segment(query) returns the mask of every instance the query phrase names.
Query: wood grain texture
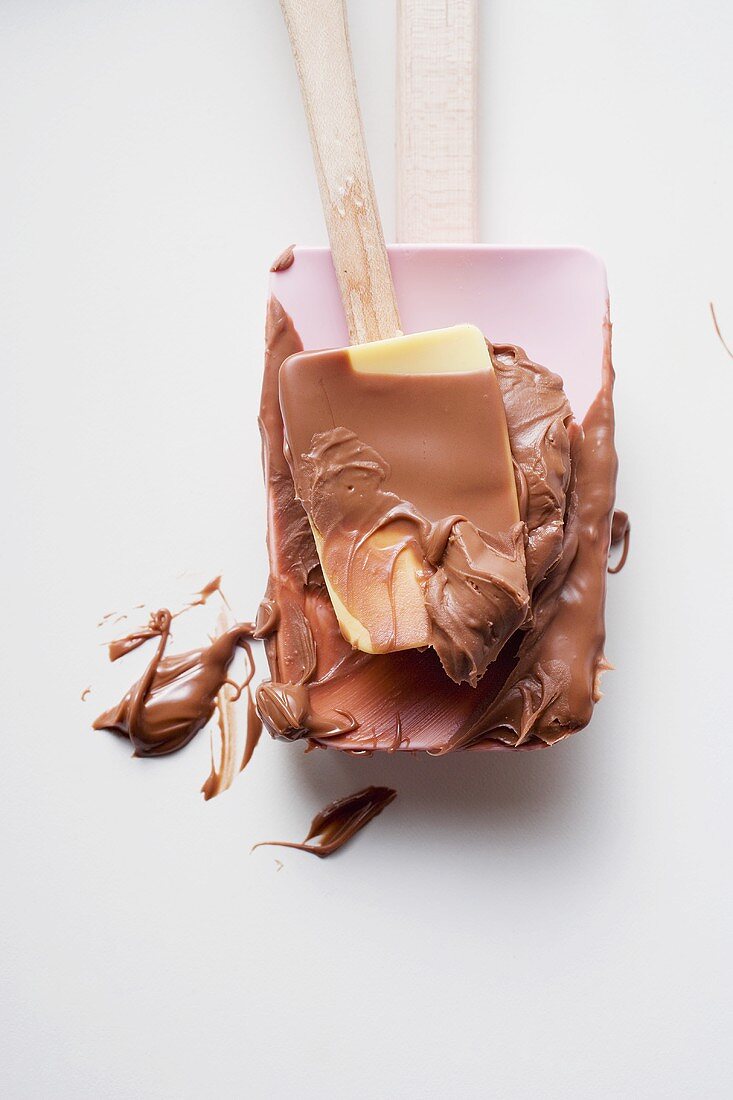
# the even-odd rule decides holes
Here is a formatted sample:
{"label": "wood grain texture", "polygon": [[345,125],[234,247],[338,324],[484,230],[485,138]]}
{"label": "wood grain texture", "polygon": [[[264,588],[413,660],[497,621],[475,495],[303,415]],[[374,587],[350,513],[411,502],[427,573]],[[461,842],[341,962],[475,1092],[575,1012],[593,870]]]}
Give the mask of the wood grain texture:
{"label": "wood grain texture", "polygon": [[352,344],[393,337],[401,331],[386,248],[365,144],[355,85],[344,0],[280,0],[292,47],[310,133],[318,182],[335,266]]}
{"label": "wood grain texture", "polygon": [[397,237],[400,242],[470,242],[478,239],[477,148],[477,0],[398,0],[397,63]]}

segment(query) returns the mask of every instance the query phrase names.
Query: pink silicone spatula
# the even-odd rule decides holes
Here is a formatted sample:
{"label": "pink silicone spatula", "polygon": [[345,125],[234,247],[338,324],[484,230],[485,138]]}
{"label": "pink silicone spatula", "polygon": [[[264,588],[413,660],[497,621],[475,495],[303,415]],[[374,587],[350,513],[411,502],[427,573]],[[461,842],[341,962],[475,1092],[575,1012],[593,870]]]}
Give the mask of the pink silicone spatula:
{"label": "pink silicone spatula", "polygon": [[[398,0],[398,235],[401,243],[384,249],[368,163],[362,154],[361,124],[353,81],[343,0],[280,0],[311,88],[303,88],[312,137],[328,154],[316,164],[327,215],[336,271],[330,249],[298,247],[291,267],[272,274],[270,288],[292,318],[307,350],[389,337],[399,330],[417,332],[464,323],[474,323],[494,343],[509,342],[523,346],[531,358],[562,375],[576,416],[581,419],[599,388],[608,300],[605,266],[595,255],[581,248],[475,244],[478,232],[476,110],[477,0]],[[332,86],[351,89],[349,95],[330,95]]]}

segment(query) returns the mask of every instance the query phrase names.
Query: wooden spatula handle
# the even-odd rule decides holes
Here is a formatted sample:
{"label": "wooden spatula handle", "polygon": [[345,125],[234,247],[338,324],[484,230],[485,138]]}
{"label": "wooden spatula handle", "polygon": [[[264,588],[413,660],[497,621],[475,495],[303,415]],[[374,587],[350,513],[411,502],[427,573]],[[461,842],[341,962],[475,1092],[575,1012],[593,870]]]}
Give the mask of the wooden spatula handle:
{"label": "wooden spatula handle", "polygon": [[398,0],[397,72],[397,239],[402,242],[470,242],[478,240],[477,163],[477,0]]}
{"label": "wooden spatula handle", "polygon": [[399,335],[400,324],[383,234],[365,144],[355,85],[344,0],[280,0],[292,47],[310,133],[317,176],[335,266],[352,343],[363,343]]}

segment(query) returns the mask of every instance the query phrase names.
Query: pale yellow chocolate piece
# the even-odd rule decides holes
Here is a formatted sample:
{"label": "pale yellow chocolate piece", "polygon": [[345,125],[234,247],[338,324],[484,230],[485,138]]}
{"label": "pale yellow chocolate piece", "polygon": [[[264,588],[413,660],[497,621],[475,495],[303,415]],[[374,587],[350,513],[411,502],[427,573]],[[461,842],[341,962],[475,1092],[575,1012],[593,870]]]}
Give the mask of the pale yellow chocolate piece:
{"label": "pale yellow chocolate piece", "polygon": [[493,369],[485,340],[481,332],[476,326],[465,324],[447,328],[396,337],[391,339],[353,346],[345,349],[354,370],[359,373],[402,375],[429,375],[467,373]]}
{"label": "pale yellow chocolate piece", "polygon": [[[395,565],[393,583],[394,598],[398,611],[394,640],[390,648],[395,651],[404,649],[419,648],[429,645],[430,625],[419,578],[425,565],[410,547],[401,552]],[[324,566],[324,580],[343,635],[352,647],[366,653],[373,653],[383,651],[374,647],[368,628],[350,612],[337,592]],[[395,533],[401,534],[402,530],[394,532],[395,524],[390,529],[378,531],[369,540],[372,545],[386,548],[396,545]],[[311,526],[320,560],[323,565],[323,540],[311,520]]]}

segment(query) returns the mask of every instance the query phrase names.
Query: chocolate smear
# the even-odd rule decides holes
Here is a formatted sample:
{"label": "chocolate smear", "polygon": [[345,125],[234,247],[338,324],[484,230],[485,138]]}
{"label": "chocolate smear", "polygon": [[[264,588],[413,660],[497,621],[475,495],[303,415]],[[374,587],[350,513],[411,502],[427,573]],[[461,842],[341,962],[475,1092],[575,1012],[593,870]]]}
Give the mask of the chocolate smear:
{"label": "chocolate smear", "polygon": [[278,257],[273,262],[269,270],[274,273],[283,271],[291,267],[294,261],[294,245],[290,245],[280,253]]}
{"label": "chocolate smear", "polygon": [[710,301],[709,306],[715,330],[722,345],[725,350],[730,357],[733,358],[733,352],[727,343],[722,334],[717,318],[714,306]]}
{"label": "chocolate smear", "polygon": [[135,630],[123,637],[112,641],[108,644],[109,661],[113,662],[134,651],[152,638],[160,636],[161,632],[161,619],[151,616],[150,622],[145,626]]}
{"label": "chocolate smear", "polygon": [[611,360],[611,325],[606,321],[602,387],[584,418],[582,430],[576,426],[571,436],[571,469],[570,500],[562,558],[537,595],[534,630],[525,635],[518,652],[515,667],[490,706],[480,705],[458,731],[439,748],[440,753],[470,747],[492,736],[516,748],[534,738],[550,746],[587,725],[600,696],[600,675],[611,667],[604,657],[605,630],[604,613],[607,564],[617,468],[614,440],[613,387],[614,376]]}
{"label": "chocolate smear", "polygon": [[631,529],[630,520],[628,514],[621,510],[615,510],[612,518],[610,550],[614,551],[621,545],[621,553],[615,565],[608,567],[608,572],[613,575],[617,574],[623,569],[629,553]]}
{"label": "chocolate smear", "polygon": [[263,846],[280,846],[308,852],[324,859],[338,850],[387,806],[397,795],[397,791],[386,787],[371,786],[328,804],[314,817],[307,835],[302,843],[269,841],[256,843],[253,849]]}
{"label": "chocolate smear", "polygon": [[118,705],[100,715],[93,724],[94,729],[104,729],[130,738],[136,756],[158,756],[180,750],[206,725],[213,715],[217,695],[227,680],[228,669],[238,647],[245,647],[255,631],[251,623],[238,623],[216,638],[208,646],[176,655],[166,656],[172,616],[168,609],[162,609],[152,615],[144,636],[136,644],[157,636],[158,644],[144,674],[128,691]]}
{"label": "chocolate smear", "polygon": [[524,548],[531,607],[526,621],[515,631],[475,686],[450,680],[432,648],[371,655],[354,651],[342,637],[324,580],[306,513],[298,498],[285,452],[278,393],[279,369],[286,358],[303,347],[296,329],[278,301],[270,299],[267,319],[265,370],[260,417],[268,501],[268,546],[271,571],[265,600],[273,615],[265,644],[272,679],[258,687],[258,709],[271,735],[288,740],[303,739],[348,751],[426,751],[439,754],[465,748],[526,750],[549,745],[586,726],[599,695],[599,676],[608,665],[603,655],[605,586],[616,478],[609,323],[605,327],[605,350],[600,390],[581,427],[574,419],[559,377],[531,360],[520,347],[488,345],[505,408],[522,521],[526,527]]}
{"label": "chocolate smear", "polygon": [[[122,638],[112,640],[108,645],[109,660],[113,662],[138,648],[153,637],[159,636],[160,630],[152,616],[149,623],[143,627],[135,629]],[[229,606],[221,588],[222,575],[218,575],[193,594],[193,598],[178,611],[171,614],[171,620],[176,618],[195,607],[205,605],[214,594],[218,594],[224,604]],[[102,626],[111,615],[106,615],[98,625]],[[115,622],[120,621],[128,616],[123,614],[118,616]]]}
{"label": "chocolate smear", "polygon": [[255,625],[255,638],[260,639],[264,639],[270,636],[277,628],[279,621],[279,609],[276,602],[270,600],[266,598],[261,601],[256,614]]}
{"label": "chocolate smear", "polygon": [[226,598],[223,593],[221,588],[222,576],[218,575],[210,581],[194,594],[195,598],[185,606],[184,610],[198,606],[205,605],[214,594],[218,594],[224,603],[228,606]]}

